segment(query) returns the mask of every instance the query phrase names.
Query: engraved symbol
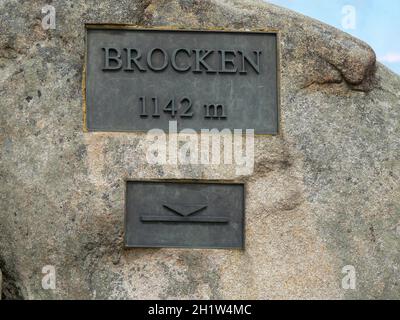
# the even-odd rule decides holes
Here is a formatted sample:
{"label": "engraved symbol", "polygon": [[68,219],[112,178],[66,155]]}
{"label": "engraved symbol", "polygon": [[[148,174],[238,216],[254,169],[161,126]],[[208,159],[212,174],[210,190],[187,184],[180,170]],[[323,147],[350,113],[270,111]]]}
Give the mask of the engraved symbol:
{"label": "engraved symbol", "polygon": [[202,216],[196,216],[196,214],[206,209],[208,205],[202,204],[171,204],[168,203],[163,205],[162,207],[175,214],[175,216],[169,215],[142,215],[140,218],[142,222],[180,222],[185,223],[189,222],[206,223],[228,223],[229,219],[226,217]]}
{"label": "engraved symbol", "polygon": [[208,205],[197,205],[177,204],[164,204],[163,207],[164,207],[178,214],[178,215],[186,217],[187,216],[192,215],[199,212],[208,207],[206,206]]}

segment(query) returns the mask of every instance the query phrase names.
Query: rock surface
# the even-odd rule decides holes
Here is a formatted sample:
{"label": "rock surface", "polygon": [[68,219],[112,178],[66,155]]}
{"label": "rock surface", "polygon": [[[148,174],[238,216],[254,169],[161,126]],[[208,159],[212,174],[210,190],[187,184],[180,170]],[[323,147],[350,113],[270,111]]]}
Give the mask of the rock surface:
{"label": "rock surface", "polygon": [[[0,102],[1,188],[0,217],[0,267],[3,272],[3,298],[12,299],[179,298],[267,299],[293,298],[400,298],[400,78],[375,61],[375,53],[366,44],[327,25],[262,1],[233,0],[73,1],[49,1],[56,9],[56,30],[45,30],[41,26],[43,1],[4,0],[0,4]],[[217,28],[249,30],[278,29],[281,34],[281,135],[274,137],[256,137],[255,171],[253,175],[237,177],[233,166],[150,166],[145,159],[146,144],[141,134],[84,133],[82,122],[82,76],[84,61],[84,23],[104,23],[108,22],[152,26],[175,26],[200,29]],[[225,250],[123,249],[124,178],[138,179],[171,178],[232,179],[247,182],[246,209],[246,248],[243,252]],[[342,267],[353,265],[358,279],[356,290],[342,290]],[[47,265],[56,266],[56,290],[43,290],[42,285],[42,268]]]}

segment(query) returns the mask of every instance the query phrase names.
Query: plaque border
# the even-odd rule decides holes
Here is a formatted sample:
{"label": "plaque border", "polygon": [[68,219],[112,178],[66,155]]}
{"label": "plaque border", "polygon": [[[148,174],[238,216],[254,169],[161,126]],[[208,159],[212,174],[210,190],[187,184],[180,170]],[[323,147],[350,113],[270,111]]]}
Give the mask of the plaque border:
{"label": "plaque border", "polygon": [[138,130],[120,131],[116,130],[108,131],[90,131],[87,127],[87,121],[86,88],[88,43],[87,38],[88,34],[88,30],[92,29],[99,30],[111,30],[109,29],[124,30],[150,31],[183,32],[208,32],[223,33],[266,34],[275,34],[276,38],[277,82],[276,80],[277,90],[277,123],[278,121],[277,133],[254,133],[255,136],[276,137],[282,136],[281,90],[281,31],[277,29],[267,28],[243,29],[236,29],[220,27],[208,28],[192,28],[179,25],[174,25],[150,27],[132,24],[116,23],[85,23],[84,26],[85,31],[84,40],[84,48],[85,52],[84,57],[84,63],[82,73],[82,107],[83,133],[120,133],[129,134],[146,133],[146,130]]}
{"label": "plaque border", "polygon": [[[172,179],[139,179],[123,178],[124,188],[124,209],[123,232],[123,250],[146,249],[166,249],[195,250],[217,250],[240,251],[245,251],[246,243],[246,207],[247,187],[247,183],[242,181],[236,180],[206,179],[180,179],[176,178]],[[164,183],[187,184],[200,184],[207,185],[211,184],[228,185],[239,185],[243,186],[243,200],[242,231],[243,238],[241,247],[233,247],[229,248],[225,247],[205,247],[197,246],[199,247],[181,246],[169,246],[155,245],[151,246],[143,245],[139,245],[131,246],[126,244],[126,218],[128,213],[127,202],[128,184],[129,182],[144,183]]]}

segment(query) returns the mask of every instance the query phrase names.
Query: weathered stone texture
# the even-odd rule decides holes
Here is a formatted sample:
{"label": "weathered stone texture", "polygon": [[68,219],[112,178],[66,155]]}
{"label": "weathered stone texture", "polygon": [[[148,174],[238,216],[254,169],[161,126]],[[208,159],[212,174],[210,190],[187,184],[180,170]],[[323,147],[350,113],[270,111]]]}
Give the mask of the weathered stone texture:
{"label": "weathered stone texture", "polygon": [[[0,189],[0,267],[3,272],[3,297],[32,299],[51,298],[255,298],[400,298],[400,250],[400,78],[376,62],[374,51],[364,43],[327,25],[261,1],[218,0],[90,1],[51,1],[57,12],[56,30],[44,31],[41,26],[43,1],[6,0],[0,2],[0,125]],[[82,76],[84,61],[84,23],[106,23],[110,22],[154,26],[176,26],[189,28],[266,29],[279,29],[281,36],[281,134],[276,137],[256,137],[255,174],[237,177],[233,166],[150,166],[145,159],[146,144],[143,134],[84,133],[82,122]],[[246,206],[246,251],[153,249],[123,250],[124,178],[136,179],[171,178],[231,179],[247,182]],[[341,288],[342,266],[353,265],[357,271],[357,290],[347,292]],[[46,290],[41,288],[42,266],[55,265],[57,272],[57,290]]]}

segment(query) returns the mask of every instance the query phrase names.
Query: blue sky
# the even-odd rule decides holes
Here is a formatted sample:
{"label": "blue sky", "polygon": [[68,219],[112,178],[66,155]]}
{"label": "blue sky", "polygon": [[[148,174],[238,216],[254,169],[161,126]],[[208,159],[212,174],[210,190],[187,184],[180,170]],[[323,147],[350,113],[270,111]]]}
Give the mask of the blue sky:
{"label": "blue sky", "polygon": [[375,50],[378,60],[400,75],[400,0],[268,0],[265,2],[270,2],[296,11],[334,26],[363,40],[369,44]]}

